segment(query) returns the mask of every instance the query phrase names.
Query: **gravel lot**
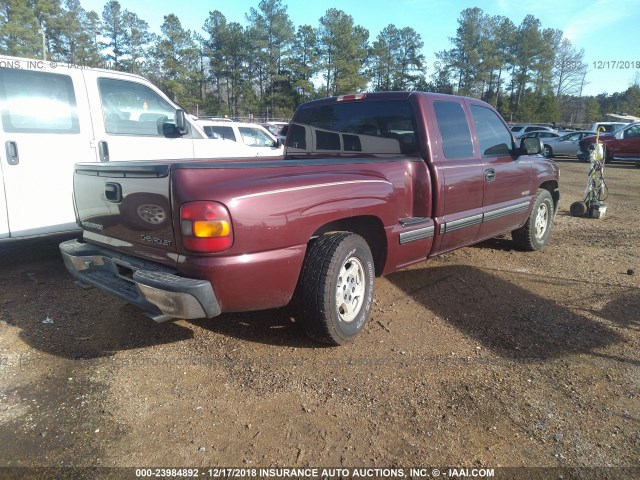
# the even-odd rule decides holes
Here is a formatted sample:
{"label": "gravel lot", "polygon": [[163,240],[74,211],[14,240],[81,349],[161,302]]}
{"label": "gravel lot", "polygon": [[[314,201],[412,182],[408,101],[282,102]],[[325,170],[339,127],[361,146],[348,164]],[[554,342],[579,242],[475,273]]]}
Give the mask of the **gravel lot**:
{"label": "gravel lot", "polygon": [[[640,268],[640,170],[631,165],[612,165],[606,171],[610,192],[604,219],[573,218],[568,213],[570,203],[580,198],[586,176],[586,164],[560,159],[562,199],[550,243],[543,252],[528,253],[512,250],[510,237],[489,240],[377,280],[374,312],[363,334],[347,347],[327,348],[310,342],[297,327],[289,309],[226,315],[210,320],[155,324],[136,309],[99,292],[77,288],[65,270],[57,250],[58,238],[2,245],[0,253],[0,466],[361,467],[451,466],[456,467],[634,467],[624,477],[640,476],[640,273],[627,274]],[[607,478],[620,478],[615,470],[605,470]]]}

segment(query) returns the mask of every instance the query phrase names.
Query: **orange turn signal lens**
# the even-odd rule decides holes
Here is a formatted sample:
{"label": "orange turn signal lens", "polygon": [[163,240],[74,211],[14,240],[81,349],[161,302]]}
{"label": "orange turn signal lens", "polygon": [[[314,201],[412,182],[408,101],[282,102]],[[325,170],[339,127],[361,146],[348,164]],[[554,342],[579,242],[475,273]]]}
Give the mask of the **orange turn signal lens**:
{"label": "orange turn signal lens", "polygon": [[206,220],[202,221],[197,221],[193,222],[193,230],[194,236],[203,238],[220,237],[225,237],[229,235],[231,230],[228,222],[224,220]]}

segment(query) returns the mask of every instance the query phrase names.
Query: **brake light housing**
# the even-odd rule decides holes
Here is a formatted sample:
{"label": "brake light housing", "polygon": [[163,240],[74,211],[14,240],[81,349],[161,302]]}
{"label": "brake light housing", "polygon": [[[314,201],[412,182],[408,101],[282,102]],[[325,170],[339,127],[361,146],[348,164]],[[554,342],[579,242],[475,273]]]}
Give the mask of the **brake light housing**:
{"label": "brake light housing", "polygon": [[366,98],[366,93],[358,93],[360,94],[355,94],[341,95],[337,97],[336,101],[339,102],[352,101],[357,100],[361,100]]}
{"label": "brake light housing", "polygon": [[214,253],[226,250],[233,245],[233,230],[230,215],[225,206],[218,202],[206,201],[195,201],[182,204],[180,211],[180,228],[182,236],[182,242],[185,248],[194,252]]}

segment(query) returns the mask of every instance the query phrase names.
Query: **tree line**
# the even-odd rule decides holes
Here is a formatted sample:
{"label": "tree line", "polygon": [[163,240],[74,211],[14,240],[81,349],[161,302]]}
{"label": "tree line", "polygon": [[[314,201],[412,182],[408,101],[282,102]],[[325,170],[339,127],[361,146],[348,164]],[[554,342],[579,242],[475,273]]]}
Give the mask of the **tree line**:
{"label": "tree line", "polygon": [[289,118],[298,103],[319,97],[366,91],[417,90],[459,94],[480,98],[494,105],[508,121],[589,123],[614,110],[640,115],[640,88],[637,83],[624,92],[587,98],[582,93],[587,81],[587,67],[583,50],[576,49],[560,30],[543,28],[539,19],[528,14],[518,26],[507,17],[486,15],[479,7],[461,11],[450,49],[436,53],[436,62],[428,65],[422,52],[425,45],[420,33],[409,27],[387,26],[371,41],[369,31],[342,10],[330,7],[315,25],[294,26],[281,0],[262,0],[245,14],[246,24],[230,22],[220,10],[210,11],[199,33],[185,29],[176,14],[167,14],[158,34],[151,32],[147,22],[115,0],[108,0],[100,14],[85,10],[79,0],[4,0],[0,6],[0,52],[9,55],[47,59],[87,66],[103,66],[146,76],[192,114],[243,117]]}

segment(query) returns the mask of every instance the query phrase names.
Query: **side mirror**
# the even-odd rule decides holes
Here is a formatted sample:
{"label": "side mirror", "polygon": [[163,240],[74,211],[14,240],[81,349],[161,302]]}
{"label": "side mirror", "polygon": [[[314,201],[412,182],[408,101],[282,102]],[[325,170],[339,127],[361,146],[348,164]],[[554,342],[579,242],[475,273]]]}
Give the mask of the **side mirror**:
{"label": "side mirror", "polygon": [[282,143],[280,139],[278,137],[274,142],[273,146],[274,148],[278,148],[282,146]]}
{"label": "side mirror", "polygon": [[175,125],[177,130],[180,135],[184,135],[188,133],[188,126],[184,109],[177,109],[175,116]]}
{"label": "side mirror", "polygon": [[541,139],[533,137],[521,139],[519,153],[522,155],[535,155],[540,154],[543,150],[543,144]]}

